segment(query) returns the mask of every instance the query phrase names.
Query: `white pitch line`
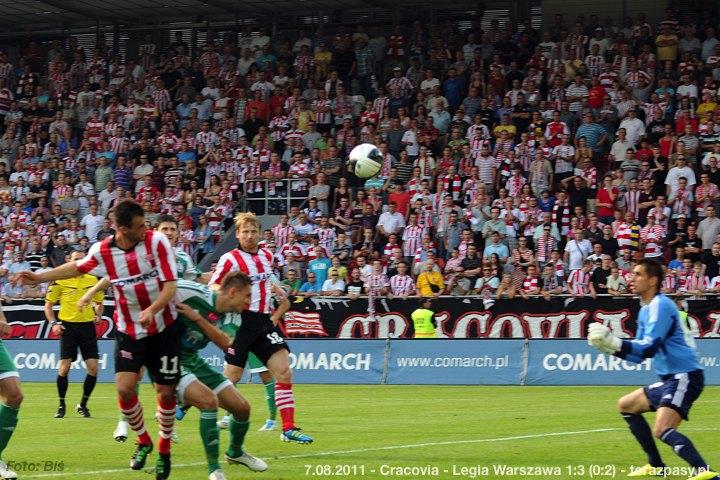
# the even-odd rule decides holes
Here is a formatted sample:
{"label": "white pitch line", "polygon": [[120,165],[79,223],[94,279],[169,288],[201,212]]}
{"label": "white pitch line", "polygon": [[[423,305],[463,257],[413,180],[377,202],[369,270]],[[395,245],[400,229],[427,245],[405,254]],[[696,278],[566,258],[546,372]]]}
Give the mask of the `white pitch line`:
{"label": "white pitch line", "polygon": [[[588,430],[559,432],[501,437],[463,440],[396,445],[358,449],[335,451],[308,453],[296,455],[288,455],[272,457],[266,457],[275,460],[315,457],[389,450],[423,447],[479,443],[488,443],[528,439],[567,436],[606,432],[612,431],[625,430],[621,428],[605,428]],[[69,476],[75,477],[79,476],[96,475],[128,472],[128,468],[121,469],[112,469],[78,472],[61,472],[35,475],[23,475],[23,478],[45,478]],[[173,468],[183,468],[207,465],[205,462],[194,462],[190,463],[173,465]]]}

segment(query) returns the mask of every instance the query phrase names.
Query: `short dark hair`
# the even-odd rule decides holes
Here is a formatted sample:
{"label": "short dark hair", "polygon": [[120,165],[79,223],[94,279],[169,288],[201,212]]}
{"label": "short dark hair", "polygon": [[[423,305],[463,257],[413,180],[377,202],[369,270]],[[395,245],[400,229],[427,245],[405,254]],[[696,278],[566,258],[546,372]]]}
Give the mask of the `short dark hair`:
{"label": "short dark hair", "polygon": [[164,214],[158,217],[157,225],[159,226],[162,223],[172,223],[178,226],[178,222],[177,221],[172,215]]}
{"label": "short dark hair", "polygon": [[646,274],[650,277],[655,277],[657,280],[657,293],[661,289],[664,276],[661,263],[655,260],[647,258],[643,258],[637,262],[636,266],[642,266]]}
{"label": "short dark hair", "polygon": [[118,227],[131,227],[135,217],[144,217],[145,213],[141,205],[133,200],[123,200],[117,204],[114,214],[115,222]]}
{"label": "short dark hair", "polygon": [[236,288],[239,290],[251,285],[252,282],[249,276],[243,272],[239,271],[235,271],[227,274],[221,283],[220,288],[222,290],[226,290],[230,288]]}

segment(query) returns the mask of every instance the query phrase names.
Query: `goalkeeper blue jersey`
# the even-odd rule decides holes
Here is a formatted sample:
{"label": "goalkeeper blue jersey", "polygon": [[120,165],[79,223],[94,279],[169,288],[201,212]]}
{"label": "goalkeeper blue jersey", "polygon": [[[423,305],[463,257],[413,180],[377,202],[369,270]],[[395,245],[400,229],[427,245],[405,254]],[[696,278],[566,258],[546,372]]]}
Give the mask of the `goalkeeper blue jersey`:
{"label": "goalkeeper blue jersey", "polygon": [[639,313],[636,337],[634,340],[624,340],[619,356],[629,361],[640,362],[647,358],[653,358],[655,372],[660,376],[702,370],[697,358],[694,338],[687,325],[681,321],[677,307],[671,299],[662,294],[657,294],[648,305],[643,305]]}

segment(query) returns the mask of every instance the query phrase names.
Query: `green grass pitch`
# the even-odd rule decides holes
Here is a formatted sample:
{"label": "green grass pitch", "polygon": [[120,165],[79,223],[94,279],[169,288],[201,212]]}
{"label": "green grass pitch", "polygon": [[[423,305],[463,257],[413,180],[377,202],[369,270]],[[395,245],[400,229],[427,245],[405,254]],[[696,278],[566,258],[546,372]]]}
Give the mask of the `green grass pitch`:
{"label": "green grass pitch", "polygon": [[[642,465],[645,457],[615,410],[615,400],[633,387],[350,386],[296,385],[297,423],[316,439],[312,446],[281,443],[278,432],[257,432],[267,413],[261,386],[244,384],[240,388],[253,405],[251,430],[246,443],[247,450],[269,462],[269,471],[255,474],[240,466],[224,466],[228,479],[379,478],[429,479],[434,478],[529,478],[521,472],[507,469],[522,466],[551,468],[530,478],[553,479],[588,478],[624,478],[630,465]],[[3,459],[18,466],[19,479],[95,479],[151,480],[154,476],[127,469],[134,438],[123,444],[114,443],[111,435],[118,416],[113,385],[99,385],[90,403],[93,419],[80,418],[74,411],[74,399],[80,396],[81,384],[70,384],[67,417],[59,420],[52,418],[56,408],[56,393],[54,384],[24,384],[25,398],[17,431]],[[720,429],[720,387],[707,388],[691,413],[691,421],[681,426],[711,465],[720,465],[719,437]],[[208,478],[198,432],[198,411],[194,410],[179,424],[180,442],[173,447],[173,480],[202,480]],[[154,416],[154,402],[149,384],[140,388],[146,420]],[[669,466],[681,467],[685,464],[663,444],[660,450]],[[149,420],[152,437],[158,436],[154,420]],[[221,453],[227,444],[227,432],[223,432]],[[668,478],[688,478],[679,474]]]}

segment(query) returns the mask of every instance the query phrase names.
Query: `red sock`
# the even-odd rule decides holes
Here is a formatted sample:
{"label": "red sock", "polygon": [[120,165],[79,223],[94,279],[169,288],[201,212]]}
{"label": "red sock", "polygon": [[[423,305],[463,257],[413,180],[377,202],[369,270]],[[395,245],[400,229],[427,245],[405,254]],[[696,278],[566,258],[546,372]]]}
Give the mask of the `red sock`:
{"label": "red sock", "polygon": [[144,421],[143,409],[137,396],[134,396],[131,400],[125,401],[119,398],[119,406],[130,427],[138,436],[138,442],[141,444],[152,444],[152,441],[145,428]]}
{"label": "red sock", "polygon": [[171,445],[171,436],[175,419],[176,402],[174,398],[170,402],[165,402],[158,400],[156,419],[158,420],[159,428],[158,452],[162,454],[166,454],[170,453]]}
{"label": "red sock", "polygon": [[292,389],[292,384],[288,383],[275,383],[275,397],[276,405],[282,419],[282,428],[284,432],[295,427],[294,420],[295,407]]}

